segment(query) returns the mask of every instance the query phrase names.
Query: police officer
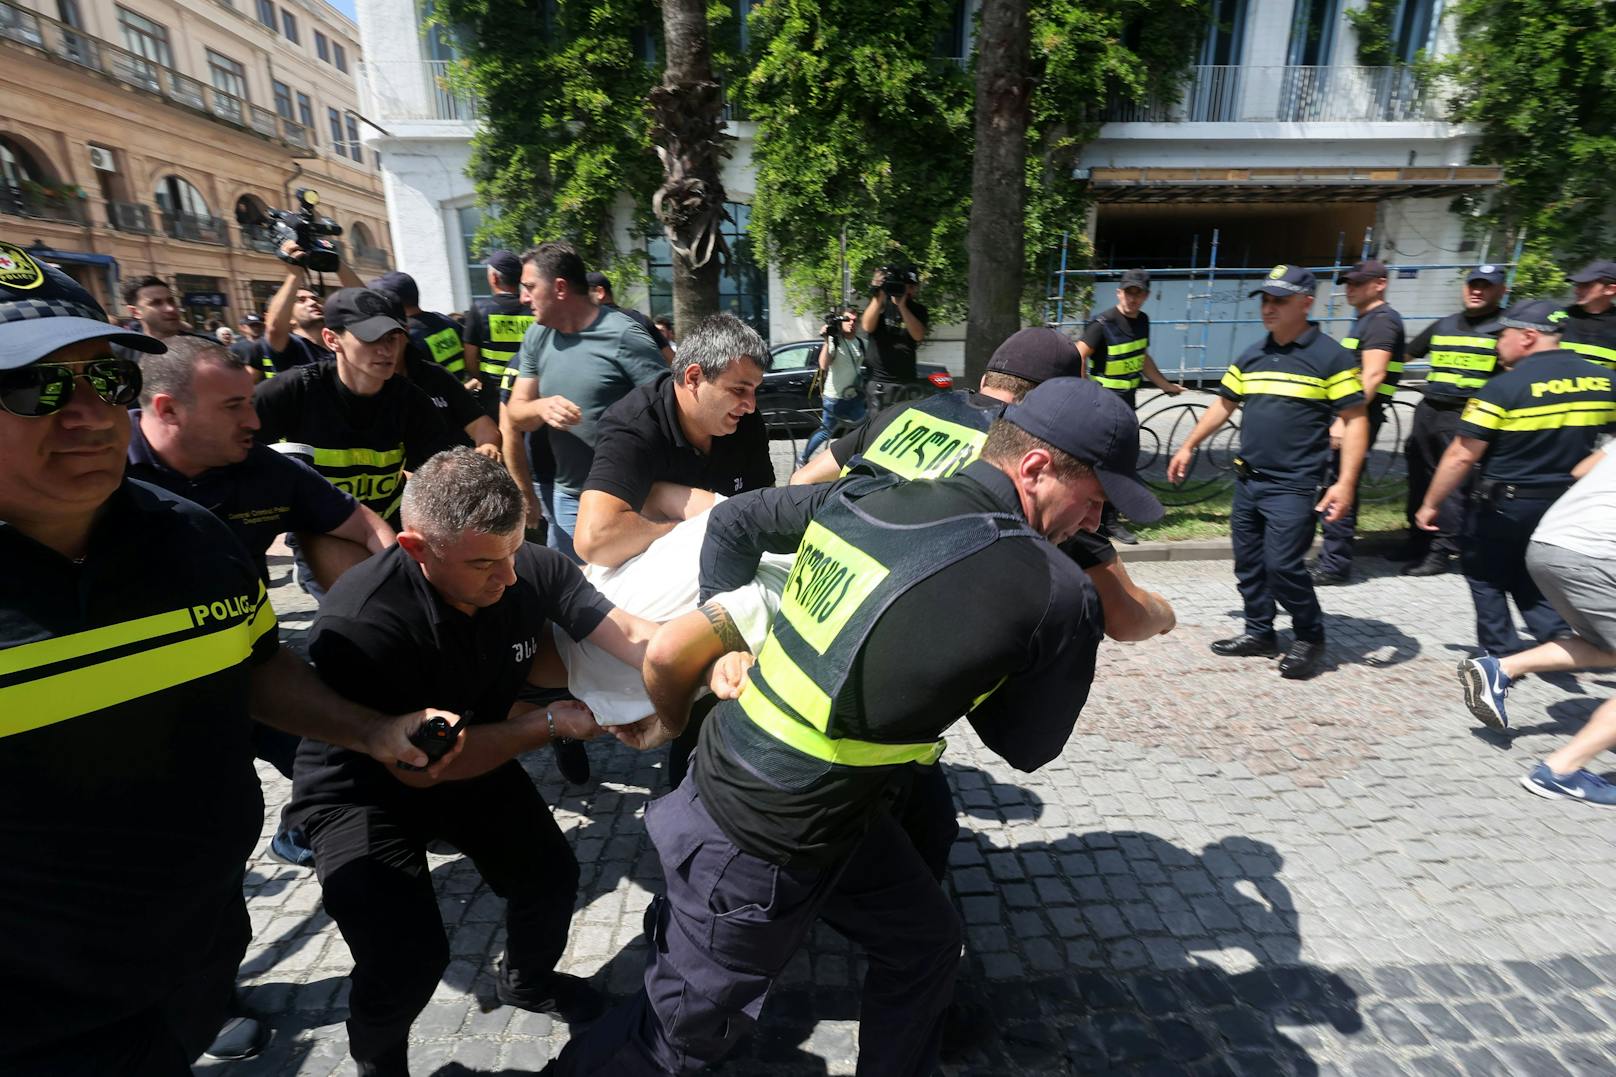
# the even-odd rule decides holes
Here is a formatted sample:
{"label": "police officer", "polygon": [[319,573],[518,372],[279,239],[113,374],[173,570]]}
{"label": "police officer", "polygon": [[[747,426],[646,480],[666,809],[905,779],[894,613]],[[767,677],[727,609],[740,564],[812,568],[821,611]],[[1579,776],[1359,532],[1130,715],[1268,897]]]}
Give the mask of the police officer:
{"label": "police officer", "polygon": [[1497,322],[1497,356],[1505,371],[1477,390],[1462,414],[1455,438],[1443,457],[1417,515],[1417,526],[1432,531],[1437,525],[1438,506],[1478,464],[1480,469],[1462,531],[1461,564],[1475,604],[1478,645],[1490,656],[1503,657],[1525,648],[1508,607],[1511,598],[1539,644],[1572,632],[1528,573],[1525,560],[1530,535],[1554,501],[1573,484],[1572,469],[1593,451],[1599,432],[1616,424],[1616,373],[1560,346],[1560,329],[1568,320],[1566,312],[1547,300],[1530,300],[1512,305]]}
{"label": "police officer", "polygon": [[[0,588],[0,892],[6,895],[6,927],[0,947],[0,1070],[10,1077],[183,1075],[221,1027],[250,930],[242,891],[244,867],[262,825],[263,809],[249,741],[250,717],[370,754],[384,766],[428,761],[407,739],[430,711],[394,718],[340,701],[296,656],[279,648],[274,617],[254,565],[224,525],[200,506],[124,475],[132,405],[142,386],[139,366],[111,354],[114,343],[150,356],[164,351],[162,342],[109,325],[101,307],[75,282],[13,244],[0,243]],[[151,864],[154,838],[182,853]]]}
{"label": "police officer", "polygon": [[[1342,338],[1341,345],[1356,352],[1365,393],[1369,423],[1368,444],[1371,452],[1384,419],[1386,404],[1395,397],[1404,364],[1405,338],[1401,315],[1386,302],[1387,268],[1378,260],[1360,261],[1338,279],[1345,287],[1347,300],[1358,315],[1350,336]],[[1323,541],[1320,556],[1310,570],[1316,585],[1327,586],[1349,583],[1353,564],[1357,493],[1355,489],[1353,504],[1338,520],[1322,522]],[[1332,454],[1330,481],[1339,473],[1341,422],[1338,418],[1331,426]]]}
{"label": "police officer", "polygon": [[479,391],[481,387],[478,371],[467,367],[461,325],[437,312],[423,311],[419,304],[419,288],[413,277],[400,271],[392,271],[370,282],[371,288],[392,293],[403,304],[409,337],[426,351],[434,361],[474,391]]}
{"label": "police officer", "polygon": [[[1368,441],[1366,405],[1355,356],[1308,321],[1316,290],[1315,274],[1299,266],[1279,265],[1251,295],[1261,297],[1262,321],[1269,331],[1265,339],[1247,349],[1225,372],[1216,398],[1168,464],[1168,478],[1178,484],[1187,476],[1195,448],[1244,407],[1231,528],[1237,579],[1246,619],[1242,634],[1212,643],[1213,652],[1227,656],[1271,656],[1279,653],[1273,624],[1276,599],[1291,615],[1296,639],[1278,664],[1281,677],[1305,680],[1320,671],[1325,651],[1323,615],[1304,559],[1313,537],[1317,512],[1333,522],[1351,508]],[[1329,464],[1329,427],[1337,416],[1344,421],[1338,477],[1320,496]]]}
{"label": "police officer", "polygon": [[242,318],[235,339],[229,345],[229,352],[247,366],[255,370],[261,369],[260,364],[264,348],[264,319],[256,313],[250,313]]}
{"label": "police officer", "polygon": [[[534,321],[531,311],[517,295],[521,276],[521,262],[515,254],[505,251],[494,251],[488,257],[486,276],[491,295],[474,299],[467,315],[463,344],[467,371],[472,371],[482,384],[480,396],[489,415],[497,420],[502,395],[508,395],[517,375],[516,358],[523,337]],[[507,444],[505,452],[513,449]]]}
{"label": "police officer", "polygon": [[[819,918],[865,947],[871,956],[861,1005],[860,1074],[909,1077],[932,1074],[962,940],[956,912],[883,805],[916,761],[933,767],[944,748],[941,734],[964,713],[989,746],[1020,769],[1033,770],[1060,754],[1087,693],[1102,626],[1087,579],[1050,543],[1095,525],[1105,497],[1118,497],[1138,520],[1161,512],[1134,472],[1138,425],[1121,401],[1080,378],[1046,381],[992,425],[979,459],[945,479],[901,484],[896,476],[854,477],[838,484],[753,491],[718,505],[710,533],[748,538],[747,548],[703,546],[703,594],[752,578],[763,549],[799,551],[778,615],[737,699],[721,702],[704,728],[695,766],[681,787],[649,808],[646,827],[663,863],[668,890],[646,917],[653,948],[643,992],[567,1045],[550,1073],[625,1076],[693,1072],[724,1057],[755,1021],[767,991]],[[693,683],[669,677],[649,656],[645,673],[656,716],[613,731],[637,748],[664,742],[684,726]],[[951,630],[962,608],[972,611],[971,625]]]}
{"label": "police officer", "polygon": [[1574,304],[1567,308],[1568,317],[1562,324],[1561,344],[1563,348],[1607,368],[1616,370],[1616,296],[1616,261],[1593,261],[1568,278],[1574,286]]}
{"label": "police officer", "polygon": [[1441,505],[1436,531],[1426,531],[1415,524],[1415,514],[1424,500],[1434,472],[1453,437],[1467,400],[1496,373],[1496,338],[1490,333],[1507,290],[1505,271],[1493,264],[1482,264],[1467,275],[1462,292],[1463,309],[1434,322],[1418,335],[1407,349],[1407,359],[1428,359],[1429,371],[1404,449],[1408,479],[1406,510],[1410,534],[1409,563],[1402,572],[1407,575],[1426,576],[1447,573],[1458,554],[1458,536],[1464,517],[1464,492],[1462,483]]}
{"label": "police officer", "polygon": [[[1149,353],[1149,316],[1141,310],[1149,295],[1150,276],[1143,269],[1130,269],[1123,273],[1116,293],[1117,305],[1090,320],[1077,344],[1077,351],[1089,367],[1089,375],[1097,384],[1121,395],[1131,409],[1137,407],[1136,394],[1143,378],[1171,397],[1184,392],[1184,386],[1169,381],[1161,374]],[[1107,504],[1099,533],[1128,545],[1137,544],[1138,539],[1117,517],[1115,507]]]}

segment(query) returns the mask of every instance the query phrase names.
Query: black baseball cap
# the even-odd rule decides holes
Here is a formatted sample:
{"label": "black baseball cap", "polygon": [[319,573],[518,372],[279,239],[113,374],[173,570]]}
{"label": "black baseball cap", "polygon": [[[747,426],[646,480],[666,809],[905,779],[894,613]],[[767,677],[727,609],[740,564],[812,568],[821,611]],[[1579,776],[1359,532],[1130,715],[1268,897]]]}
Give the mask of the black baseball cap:
{"label": "black baseball cap", "polygon": [[988,371],[1005,373],[1037,383],[1060,377],[1076,377],[1080,372],[1080,358],[1073,343],[1056,330],[1044,327],[1027,327],[1019,330],[1004,341],[991,356],[986,367]]}
{"label": "black baseball cap", "polygon": [[1470,272],[1465,279],[1466,284],[1479,280],[1495,285],[1500,285],[1506,283],[1507,275],[1502,268],[1494,264],[1481,264]]}
{"label": "black baseball cap", "polygon": [[[392,271],[370,281],[368,288],[392,292],[407,307],[419,307],[419,292],[418,285],[410,275],[400,271]],[[329,309],[329,299],[326,305]]]}
{"label": "black baseball cap", "polygon": [[1506,328],[1529,329],[1544,333],[1560,334],[1568,315],[1559,303],[1548,300],[1526,300],[1512,305],[1486,330],[1495,335]]}
{"label": "black baseball cap", "polygon": [[1315,295],[1317,283],[1315,275],[1304,267],[1282,264],[1273,267],[1264,281],[1259,287],[1251,291],[1248,295],[1255,296],[1265,293],[1273,296],[1282,297],[1293,295]]}
{"label": "black baseball cap", "polygon": [[0,370],[18,369],[38,361],[63,347],[89,340],[107,340],[147,354],[165,353],[168,346],[154,338],[108,322],[105,311],[83,287],[59,269],[41,262],[17,245],[0,241]]}
{"label": "black baseball cap", "polygon": [[1570,282],[1580,284],[1598,281],[1616,282],[1616,262],[1605,260],[1599,260],[1588,263],[1576,273],[1568,276]]}
{"label": "black baseball cap", "polygon": [[1387,266],[1379,260],[1365,260],[1355,264],[1338,277],[1338,282],[1358,284],[1377,279],[1386,279],[1388,275]]}
{"label": "black baseball cap", "polygon": [[1109,501],[1124,515],[1142,524],[1162,518],[1165,509],[1136,474],[1139,449],[1138,423],[1134,411],[1116,394],[1087,379],[1059,376],[1034,387],[1020,403],[1007,406],[1002,418],[1093,468]]}
{"label": "black baseball cap", "polygon": [[502,250],[489,253],[486,264],[497,272],[507,284],[518,284],[522,274],[522,262],[514,253]]}
{"label": "black baseball cap", "polygon": [[610,280],[604,273],[597,271],[591,271],[586,274],[586,282],[589,287],[600,287],[610,294],[613,291]]}
{"label": "black baseball cap", "polygon": [[1122,274],[1118,287],[1124,289],[1131,287],[1136,287],[1148,289],[1150,285],[1149,273],[1142,269],[1129,269]]}
{"label": "black baseball cap", "polygon": [[392,330],[405,331],[405,326],[396,315],[394,302],[377,290],[368,288],[343,288],[329,296],[324,303],[324,325],[334,332],[348,331],[365,343],[375,342]]}
{"label": "black baseball cap", "polygon": [[242,324],[257,325],[264,324],[264,320],[260,315],[253,313],[245,315],[242,319]]}

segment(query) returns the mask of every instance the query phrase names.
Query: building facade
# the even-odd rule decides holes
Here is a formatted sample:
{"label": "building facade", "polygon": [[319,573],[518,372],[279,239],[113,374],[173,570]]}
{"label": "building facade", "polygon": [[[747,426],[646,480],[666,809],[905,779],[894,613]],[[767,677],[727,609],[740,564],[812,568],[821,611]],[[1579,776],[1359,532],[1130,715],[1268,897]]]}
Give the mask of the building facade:
{"label": "building facade", "polygon": [[[1446,90],[1417,76],[1414,60],[1450,51],[1453,41],[1439,0],[1401,0],[1390,28],[1396,63],[1367,67],[1357,60],[1357,35],[1346,12],[1361,0],[1215,0],[1197,63],[1180,99],[1167,103],[1117,104],[1108,109],[1098,137],[1086,147],[1071,182],[1089,185],[1095,208],[1073,231],[1086,232],[1099,265],[1164,269],[1209,264],[1215,236],[1222,267],[1270,266],[1281,261],[1323,265],[1360,258],[1366,243],[1387,262],[1424,266],[1509,257],[1509,251],[1480,251],[1449,206],[1453,196],[1497,184],[1499,169],[1469,165],[1475,134],[1446,120]],[[442,77],[453,51],[440,37],[420,33],[411,0],[358,0],[358,20],[367,55],[362,76],[363,110],[390,133],[376,138],[402,267],[422,282],[424,302],[459,309],[481,285],[477,254],[470,241],[479,220],[465,166],[477,105],[448,91]],[[729,301],[777,342],[810,336],[819,322],[792,312],[771,267],[742,265]],[[1398,274],[1393,301],[1409,312],[1438,314],[1456,304],[1457,271],[1429,269]],[[737,139],[723,178],[738,222],[756,184],[750,162],[755,125],[739,119],[729,125]],[[926,360],[962,369],[963,327],[937,326],[924,346]],[[1187,278],[1152,297],[1161,317],[1177,318],[1198,294]],[[960,52],[968,52],[975,0],[958,0]],[[619,246],[645,241],[655,279],[659,240],[632,240],[624,226]],[[636,300],[657,310],[656,284]],[[1096,302],[1109,301],[1109,286],[1095,288]],[[1210,349],[1198,358],[1216,366]],[[755,299],[743,299],[751,278]]]}
{"label": "building facade", "polygon": [[270,208],[295,209],[298,188],[317,190],[322,211],[344,229],[340,249],[363,277],[390,267],[393,247],[377,158],[362,143],[356,81],[361,54],[356,25],[321,0],[0,0],[0,91],[8,105],[0,116],[0,235],[72,274],[113,312],[120,279],[155,274],[172,283],[194,326],[216,318],[228,326],[263,308],[287,271],[256,224]]}

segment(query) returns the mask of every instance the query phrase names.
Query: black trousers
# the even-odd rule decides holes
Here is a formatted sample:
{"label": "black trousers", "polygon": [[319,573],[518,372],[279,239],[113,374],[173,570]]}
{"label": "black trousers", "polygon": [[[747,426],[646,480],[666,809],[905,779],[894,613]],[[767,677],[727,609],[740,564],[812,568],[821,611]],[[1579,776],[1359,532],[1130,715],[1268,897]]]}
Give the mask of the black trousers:
{"label": "black trousers", "polygon": [[391,805],[363,804],[312,807],[298,817],[313,846],[325,903],[355,958],[348,1026],[351,1055],[360,1062],[382,1058],[404,1045],[412,1021],[428,1001],[450,958],[424,851],[427,840],[446,839],[470,858],[492,890],[506,901],[507,949],[502,977],[514,988],[541,985],[553,972],[565,946],[579,880],[578,864],[548,807],[520,765],[513,760],[480,777],[424,790],[408,790]]}
{"label": "black trousers", "polygon": [[1304,560],[1315,532],[1317,491],[1293,488],[1265,478],[1240,478],[1236,483],[1231,516],[1231,535],[1237,584],[1244,603],[1245,632],[1261,637],[1274,634],[1275,600],[1290,613],[1296,640],[1320,643],[1324,638],[1323,614]]}
{"label": "black trousers", "polygon": [[1509,603],[1512,598],[1537,643],[1572,635],[1569,625],[1550,603],[1526,568],[1526,555],[1530,538],[1539,521],[1552,505],[1554,498],[1531,498],[1486,504],[1471,502],[1464,524],[1461,565],[1475,605],[1478,646],[1488,653],[1500,657],[1523,650],[1527,646],[1518,633]]}
{"label": "black trousers", "polygon": [[[1360,472],[1360,483],[1354,490],[1353,506],[1338,521],[1330,522],[1320,516],[1322,543],[1319,564],[1322,569],[1342,575],[1349,574],[1353,564],[1355,549],[1354,545],[1358,502],[1357,497],[1362,477]],[[1370,453],[1366,453],[1363,469],[1367,470],[1369,457],[1384,421],[1384,406],[1377,402],[1368,409]],[[1332,486],[1340,474],[1340,451],[1332,451],[1330,470],[1326,482]]]}
{"label": "black trousers", "polygon": [[1462,483],[1438,507],[1437,520],[1438,532],[1432,533],[1420,530],[1413,523],[1416,512],[1422,504],[1439,462],[1455,436],[1464,401],[1458,401],[1457,406],[1435,406],[1427,398],[1423,398],[1416,408],[1411,430],[1404,447],[1408,481],[1406,509],[1411,545],[1417,550],[1426,545],[1430,553],[1452,556],[1459,552],[1459,536],[1464,524],[1469,481]]}

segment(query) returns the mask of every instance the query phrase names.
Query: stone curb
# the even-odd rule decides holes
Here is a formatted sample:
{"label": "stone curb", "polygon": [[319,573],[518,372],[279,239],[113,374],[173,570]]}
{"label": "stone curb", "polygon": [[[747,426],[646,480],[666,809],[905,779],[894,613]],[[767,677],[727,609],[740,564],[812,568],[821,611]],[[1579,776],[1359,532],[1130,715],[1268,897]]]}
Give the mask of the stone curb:
{"label": "stone curb", "polygon": [[[1210,539],[1169,541],[1142,541],[1134,547],[1114,544],[1120,559],[1127,562],[1205,561],[1228,560],[1233,559],[1232,542],[1228,537]],[[1407,539],[1402,531],[1364,536],[1355,543],[1355,550],[1366,555],[1385,555],[1401,549]],[[1316,536],[1311,549],[1316,552],[1322,540]]]}

